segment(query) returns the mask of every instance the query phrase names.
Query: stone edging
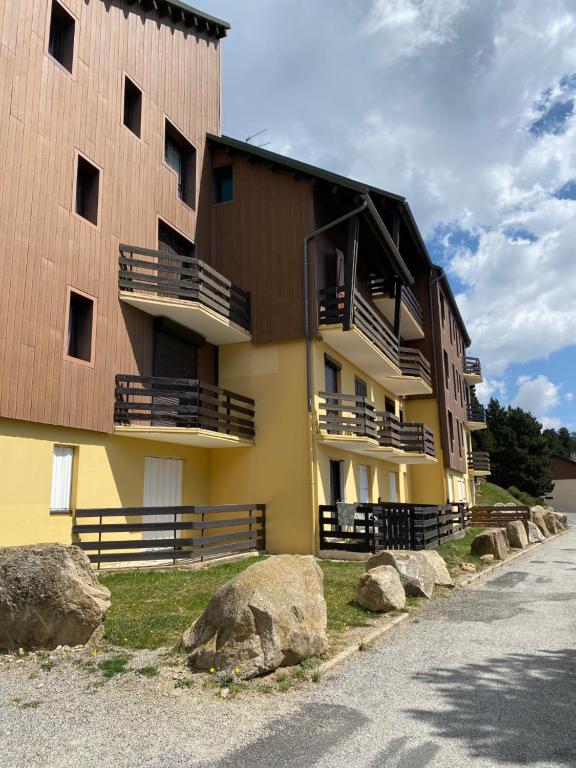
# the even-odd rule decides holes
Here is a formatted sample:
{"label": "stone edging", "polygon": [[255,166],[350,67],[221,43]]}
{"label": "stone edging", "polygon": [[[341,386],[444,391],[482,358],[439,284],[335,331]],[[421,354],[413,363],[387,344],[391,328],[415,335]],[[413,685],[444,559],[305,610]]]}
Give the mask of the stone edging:
{"label": "stone edging", "polygon": [[[396,626],[409,618],[410,614],[406,612],[389,619],[381,625],[368,632],[359,640],[346,647],[333,657],[319,666],[319,672],[323,675],[330,673],[358,652],[367,644],[378,640],[389,632]],[[470,584],[489,574],[514,560],[555,539],[568,533],[570,529],[548,538],[544,541],[533,544],[525,549],[513,554],[505,560],[497,562],[483,570],[459,582],[455,587],[465,589]]]}

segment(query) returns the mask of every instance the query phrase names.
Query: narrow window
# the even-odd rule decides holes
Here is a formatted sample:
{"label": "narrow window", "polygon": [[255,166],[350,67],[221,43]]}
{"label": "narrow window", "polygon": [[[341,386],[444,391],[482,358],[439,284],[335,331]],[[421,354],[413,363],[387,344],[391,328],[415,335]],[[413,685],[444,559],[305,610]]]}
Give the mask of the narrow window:
{"label": "narrow window", "polygon": [[123,121],[124,125],[137,136],[140,137],[141,133],[142,91],[125,75],[124,82],[124,94]]}
{"label": "narrow window", "polygon": [[232,202],[234,197],[233,168],[233,164],[220,166],[215,168],[213,174],[213,181],[214,203],[216,204]]}
{"label": "narrow window", "polygon": [[451,411],[448,411],[448,423],[449,427],[450,447],[451,451],[455,450],[454,449],[454,432],[453,417]]}
{"label": "narrow window", "polygon": [[51,489],[50,510],[53,512],[69,512],[71,509],[72,485],[73,470],[74,448],[69,446],[58,445],[54,445],[53,450],[52,481]]}
{"label": "narrow window", "polygon": [[462,441],[461,424],[459,420],[457,418],[456,423],[458,439],[458,442],[459,456],[462,457]]}
{"label": "narrow window", "polygon": [[454,391],[454,396],[457,401],[458,394],[457,389],[458,384],[456,377],[456,373],[454,364],[452,364],[452,372]]}
{"label": "narrow window", "polygon": [[355,396],[367,398],[368,394],[368,390],[366,382],[360,378],[356,376],[355,379]]}
{"label": "narrow window", "polygon": [[444,371],[445,375],[445,383],[447,388],[449,388],[450,373],[449,368],[448,356],[446,350],[443,350]]}
{"label": "narrow window", "polygon": [[340,377],[341,365],[329,357],[325,355],[325,384],[326,392],[333,393],[338,393],[340,389]]}
{"label": "narrow window", "polygon": [[67,344],[66,349],[68,357],[88,362],[92,362],[92,349],[94,314],[94,301],[90,298],[70,290],[68,313]]}
{"label": "narrow window", "polygon": [[76,192],[75,207],[76,213],[96,225],[98,222],[98,210],[99,188],[100,170],[83,157],[79,155],[77,165]]}
{"label": "narrow window", "polygon": [[73,69],[74,35],[75,35],[75,18],[59,3],[53,0],[52,5],[50,23],[48,49],[49,54],[71,73]]}
{"label": "narrow window", "polygon": [[165,126],[164,160],[177,176],[177,195],[180,200],[193,208],[195,201],[196,153],[194,146],[166,119]]}
{"label": "narrow window", "polygon": [[344,500],[343,487],[342,462],[338,460],[330,460],[329,464],[330,470],[330,504],[334,505]]}
{"label": "narrow window", "polygon": [[386,397],[385,398],[385,412],[394,415],[396,414],[396,406],[395,401],[390,398]]}
{"label": "narrow window", "polygon": [[442,327],[444,327],[445,321],[445,301],[444,297],[441,293],[440,296],[440,301],[441,315],[441,319]]}

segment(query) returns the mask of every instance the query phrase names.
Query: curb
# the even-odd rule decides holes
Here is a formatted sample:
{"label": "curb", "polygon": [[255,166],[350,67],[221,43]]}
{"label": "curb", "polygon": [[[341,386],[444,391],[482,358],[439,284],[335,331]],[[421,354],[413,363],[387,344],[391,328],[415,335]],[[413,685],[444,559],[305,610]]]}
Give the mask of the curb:
{"label": "curb", "polygon": [[410,613],[403,613],[388,620],[383,624],[366,633],[361,639],[346,647],[332,658],[320,665],[318,669],[321,675],[323,676],[332,671],[360,651],[363,646],[381,638],[389,632],[396,626],[405,621],[410,617]]}
{"label": "curb", "polygon": [[545,545],[550,542],[570,532],[570,529],[552,536],[543,541],[531,545],[527,548],[519,551],[509,556],[506,560],[498,561],[485,569],[466,578],[456,584],[457,588],[466,588],[471,584],[484,577],[489,575],[494,571],[531,552],[535,549]]}

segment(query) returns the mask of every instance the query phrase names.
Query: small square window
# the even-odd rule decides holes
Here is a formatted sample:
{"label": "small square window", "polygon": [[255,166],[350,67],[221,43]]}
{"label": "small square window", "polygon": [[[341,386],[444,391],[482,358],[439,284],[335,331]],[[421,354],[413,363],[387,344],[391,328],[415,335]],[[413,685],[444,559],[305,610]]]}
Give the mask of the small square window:
{"label": "small square window", "polygon": [[75,202],[75,207],[76,213],[96,225],[98,222],[98,213],[99,181],[100,173],[99,169],[79,154],[77,162],[76,195]]}
{"label": "small square window", "polygon": [[53,0],[52,5],[50,23],[48,50],[49,54],[71,73],[73,69],[74,37],[75,35],[75,18],[61,5],[55,0]]}
{"label": "small square window", "polygon": [[141,131],[142,99],[142,92],[126,75],[124,81],[124,94],[123,117],[123,122],[126,127],[137,136],[140,137]]}
{"label": "small square window", "polygon": [[196,151],[194,147],[167,119],[165,125],[165,135],[164,158],[165,163],[176,173],[178,180],[177,195],[180,200],[193,208],[195,201],[196,161]]}
{"label": "small square window", "polygon": [[69,294],[68,319],[66,353],[68,357],[92,363],[93,326],[94,322],[94,300],[84,295],[71,290]]}
{"label": "small square window", "polygon": [[221,166],[214,169],[213,176],[214,202],[216,204],[232,202],[234,195],[233,172],[233,164]]}

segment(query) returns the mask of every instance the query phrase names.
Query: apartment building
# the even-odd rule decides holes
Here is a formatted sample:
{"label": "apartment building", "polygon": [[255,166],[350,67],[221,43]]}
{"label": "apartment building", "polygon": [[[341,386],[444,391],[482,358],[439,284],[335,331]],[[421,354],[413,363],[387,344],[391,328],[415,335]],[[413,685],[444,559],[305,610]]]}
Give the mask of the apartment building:
{"label": "apartment building", "polygon": [[0,316],[0,544],[71,540],[75,509],[173,507],[266,504],[266,545],[270,552],[312,553],[318,551],[318,507],[342,502],[440,503],[473,498],[474,461],[468,433],[484,423],[470,387],[480,379],[479,363],[464,357],[469,340],[446,277],[432,264],[406,201],[402,197],[220,135],[220,49],[229,25],[179,2],[131,3],[127,0],[19,0],[16,14],[5,14],[2,28],[0,126],[5,173],[0,180],[0,231],[4,244]]}

